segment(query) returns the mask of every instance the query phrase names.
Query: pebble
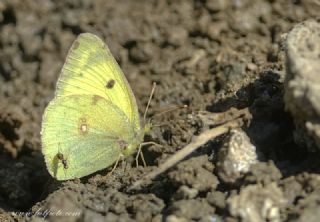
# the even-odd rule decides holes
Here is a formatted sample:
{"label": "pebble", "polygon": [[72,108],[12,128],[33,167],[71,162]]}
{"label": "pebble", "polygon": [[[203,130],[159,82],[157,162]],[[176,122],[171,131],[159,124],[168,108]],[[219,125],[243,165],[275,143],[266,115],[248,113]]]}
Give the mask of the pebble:
{"label": "pebble", "polygon": [[252,222],[262,222],[266,221],[273,222],[281,222],[281,210],[286,206],[286,200],[280,188],[275,183],[271,183],[263,187],[261,184],[251,185],[243,188],[238,195],[231,196],[227,201],[231,215],[241,218],[241,221]]}
{"label": "pebble", "polygon": [[249,138],[243,130],[239,129],[234,129],[230,131],[230,136],[226,138],[223,146],[219,152],[218,155],[217,169],[220,179],[227,183],[232,183],[241,177],[243,173],[245,173],[249,171],[251,165],[257,162],[256,147],[251,143]]}
{"label": "pebble", "polygon": [[286,109],[290,111],[294,119],[296,127],[294,137],[296,142],[309,148],[310,151],[319,151],[320,147],[320,74],[320,20],[311,19],[297,25],[288,33],[286,41],[286,69],[285,92],[285,101]]}

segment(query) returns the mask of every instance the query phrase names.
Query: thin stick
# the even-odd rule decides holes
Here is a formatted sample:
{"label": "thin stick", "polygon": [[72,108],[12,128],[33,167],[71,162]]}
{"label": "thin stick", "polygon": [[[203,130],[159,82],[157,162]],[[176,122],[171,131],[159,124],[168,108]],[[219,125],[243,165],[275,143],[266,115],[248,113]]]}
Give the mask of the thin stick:
{"label": "thin stick", "polygon": [[147,112],[150,105],[151,100],[154,94],[154,93],[156,86],[156,82],[153,82],[153,86],[151,91],[147,105],[145,110],[143,118],[145,122],[146,118]]}
{"label": "thin stick", "polygon": [[141,185],[147,181],[153,179],[173,166],[190,154],[197,149],[209,141],[223,134],[228,132],[230,129],[239,127],[241,124],[239,120],[238,118],[238,120],[234,120],[226,123],[225,124],[206,131],[201,134],[194,139],[194,141],[187,145],[176,153],[170,157],[169,156],[168,160],[161,165],[156,169],[145,176],[141,179],[133,183],[133,185],[128,189],[130,190],[134,189]]}

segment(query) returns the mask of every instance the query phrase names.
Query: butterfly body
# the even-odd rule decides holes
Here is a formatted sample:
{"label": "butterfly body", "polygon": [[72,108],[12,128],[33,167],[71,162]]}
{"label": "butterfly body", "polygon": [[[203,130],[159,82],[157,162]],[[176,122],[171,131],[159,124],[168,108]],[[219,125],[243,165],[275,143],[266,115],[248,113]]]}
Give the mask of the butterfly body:
{"label": "butterfly body", "polygon": [[[124,75],[107,47],[96,35],[85,33],[78,36],[70,49],[57,84],[55,96],[46,109],[43,116],[41,136],[42,142],[42,150],[49,173],[58,180],[64,180],[82,177],[112,165],[121,157],[126,157],[134,153],[143,140],[144,130],[141,125],[136,101],[132,91]],[[68,156],[67,165],[57,166],[54,160],[59,152]]]}

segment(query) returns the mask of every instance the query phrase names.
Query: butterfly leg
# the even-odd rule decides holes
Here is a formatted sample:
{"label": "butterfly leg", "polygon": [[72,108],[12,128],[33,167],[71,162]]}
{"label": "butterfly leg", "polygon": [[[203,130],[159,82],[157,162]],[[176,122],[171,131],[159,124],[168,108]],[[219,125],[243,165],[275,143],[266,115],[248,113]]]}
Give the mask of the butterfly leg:
{"label": "butterfly leg", "polygon": [[139,165],[138,160],[139,156],[140,156],[143,162],[144,167],[146,167],[146,163],[144,158],[143,153],[141,150],[141,149],[143,145],[143,143],[139,145],[138,151],[135,159],[136,163],[136,167],[137,166]]}
{"label": "butterfly leg", "polygon": [[144,146],[149,145],[153,145],[162,147],[161,145],[151,141],[149,142],[145,142],[140,144],[138,150],[135,160],[136,160],[136,166],[140,165],[138,163],[139,154],[143,162],[144,167],[148,166],[147,165],[145,160],[144,157],[143,153],[141,149]]}
{"label": "butterfly leg", "polygon": [[66,178],[67,173],[65,168],[64,169],[63,168],[64,172]]}
{"label": "butterfly leg", "polygon": [[128,165],[124,158],[122,158],[121,165],[122,170],[123,168],[123,173],[125,173],[127,168],[127,164]]}
{"label": "butterfly leg", "polygon": [[121,158],[122,160],[122,156],[120,154],[112,169],[107,175],[107,176],[111,175],[118,165],[118,164],[120,160]]}

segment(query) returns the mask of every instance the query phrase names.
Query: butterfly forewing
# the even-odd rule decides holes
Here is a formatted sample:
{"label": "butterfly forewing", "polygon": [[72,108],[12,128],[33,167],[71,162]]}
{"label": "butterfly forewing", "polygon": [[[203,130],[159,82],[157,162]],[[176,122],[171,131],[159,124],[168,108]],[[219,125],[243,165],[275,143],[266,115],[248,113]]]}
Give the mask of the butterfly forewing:
{"label": "butterfly forewing", "polygon": [[62,70],[57,86],[56,94],[57,96],[80,95],[97,95],[104,98],[120,108],[127,116],[130,121],[139,131],[140,125],[139,116],[136,101],[131,89],[126,79],[119,66],[113,57],[108,47],[101,39],[94,35],[89,33],[83,33],[77,37],[68,53],[67,58]]}

